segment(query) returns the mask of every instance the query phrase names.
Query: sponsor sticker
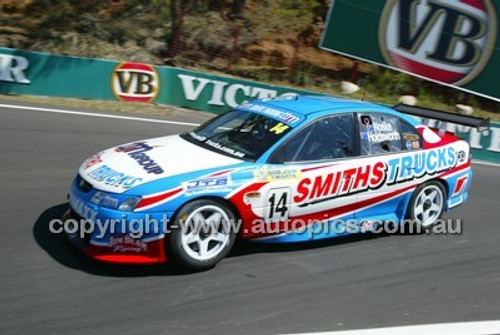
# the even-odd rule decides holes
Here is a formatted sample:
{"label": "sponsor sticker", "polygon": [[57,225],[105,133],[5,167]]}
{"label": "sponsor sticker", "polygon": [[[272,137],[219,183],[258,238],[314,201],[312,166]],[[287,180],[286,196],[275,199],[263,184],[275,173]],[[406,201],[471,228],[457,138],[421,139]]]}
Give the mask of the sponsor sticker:
{"label": "sponsor sticker", "polygon": [[366,116],[361,116],[360,121],[361,119],[361,125],[364,130],[368,132],[373,131],[374,131],[373,123],[370,117],[365,115]]}
{"label": "sponsor sticker", "polygon": [[266,168],[264,168],[254,171],[254,178],[258,181],[265,181],[269,182],[285,180],[296,180],[301,178],[301,170],[293,168],[274,168],[270,169]]}
{"label": "sponsor sticker", "polygon": [[432,175],[453,168],[457,162],[457,154],[453,147],[447,147],[431,150],[412,153],[404,156],[391,159],[386,162],[378,162],[364,166],[359,166],[337,171],[333,171],[327,174],[313,177],[307,177],[302,179],[298,182],[293,201],[301,206],[307,206],[308,204],[320,201],[324,201],[354,193],[363,192],[369,189],[377,189],[385,185],[394,185],[408,182],[412,180],[422,178],[427,175]]}
{"label": "sponsor sticker", "polygon": [[141,240],[133,238],[128,235],[125,235],[117,237],[112,237],[110,242],[110,246],[113,252],[119,252],[123,253],[128,252],[133,252],[138,253],[143,251],[147,251],[147,244]]}
{"label": "sponsor sticker", "polygon": [[231,182],[228,176],[222,176],[220,177],[215,177],[201,178],[189,181],[184,183],[184,187],[186,192],[185,195],[188,196],[213,193],[228,193],[232,190],[230,186]]}
{"label": "sponsor sticker", "polygon": [[467,156],[465,152],[463,151],[459,151],[457,155],[458,157],[458,162],[462,162],[461,163],[466,161],[466,156]]}
{"label": "sponsor sticker", "polygon": [[245,153],[241,152],[229,147],[227,147],[217,142],[210,140],[206,140],[204,143],[217,149],[236,157],[240,158],[244,158],[246,155]]}
{"label": "sponsor sticker", "polygon": [[82,165],[83,169],[88,169],[97,164],[102,163],[101,154],[102,153],[98,153],[88,158]]}
{"label": "sponsor sticker", "polygon": [[404,134],[403,138],[406,140],[411,141],[419,141],[420,137],[418,135],[412,134]]}
{"label": "sponsor sticker", "polygon": [[89,173],[87,176],[97,181],[102,182],[110,186],[115,187],[123,188],[127,189],[135,186],[142,181],[142,178],[137,177],[126,174],[116,170],[106,165],[102,165]]}
{"label": "sponsor sticker", "polygon": [[71,193],[70,201],[70,205],[73,210],[79,215],[85,219],[95,221],[98,214],[98,211],[95,210],[87,205],[81,200],[77,197],[72,194]]}
{"label": "sponsor sticker", "polygon": [[116,153],[117,152],[125,153],[137,162],[142,168],[148,172],[146,173],[161,174],[165,171],[145,152],[147,152],[153,149],[153,147],[144,142],[136,142],[129,145],[122,146],[115,149]]}
{"label": "sponsor sticker", "polygon": [[246,103],[240,106],[241,109],[245,109],[263,114],[279,120],[284,122],[288,124],[293,124],[298,122],[302,119],[300,117],[290,112],[283,111],[272,108],[257,104]]}
{"label": "sponsor sticker", "polygon": [[185,185],[186,190],[190,190],[204,188],[211,188],[216,187],[227,186],[231,183],[228,176],[222,176],[224,177],[219,177],[201,178],[186,182]]}
{"label": "sponsor sticker", "polygon": [[202,142],[206,140],[207,138],[204,136],[198,135],[198,134],[194,132],[190,132],[189,134],[194,138]]}

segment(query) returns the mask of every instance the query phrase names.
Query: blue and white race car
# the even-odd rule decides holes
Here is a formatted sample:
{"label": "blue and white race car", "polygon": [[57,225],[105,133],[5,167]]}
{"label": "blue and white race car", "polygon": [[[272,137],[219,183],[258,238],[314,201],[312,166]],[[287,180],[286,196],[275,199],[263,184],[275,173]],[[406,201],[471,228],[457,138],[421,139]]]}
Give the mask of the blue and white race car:
{"label": "blue and white race car", "polygon": [[228,254],[237,237],[262,242],[293,242],[327,238],[359,232],[380,222],[400,222],[405,219],[412,220],[422,227],[431,227],[441,217],[442,213],[464,202],[472,177],[470,148],[468,143],[447,132],[429,128],[402,112],[480,128],[487,127],[487,120],[401,105],[391,108],[371,103],[325,97],[297,96],[285,99],[254,100],[216,117],[188,133],[145,140],[122,145],[97,153],[84,162],[72,184],[70,195],[70,208],[64,218],[86,223],[68,234],[71,241],[87,255],[102,261],[128,263],[157,263],[173,260],[188,268],[200,270],[212,267]]}

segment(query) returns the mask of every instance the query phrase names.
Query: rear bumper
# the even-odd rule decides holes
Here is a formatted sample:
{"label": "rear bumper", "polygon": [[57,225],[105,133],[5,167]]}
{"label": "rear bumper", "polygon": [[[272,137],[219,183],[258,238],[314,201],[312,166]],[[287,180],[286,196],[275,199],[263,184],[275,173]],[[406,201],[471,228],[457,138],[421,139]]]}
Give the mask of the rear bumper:
{"label": "rear bumper", "polygon": [[[91,233],[83,232],[79,229],[72,229],[70,233],[66,229],[64,232],[71,243],[84,254],[96,260],[113,263],[132,264],[157,264],[166,262],[165,247],[165,239],[162,235],[154,238],[142,239],[135,239],[126,234],[117,234],[110,237],[107,243],[98,243],[93,242]],[[63,221],[72,220],[79,222],[83,219],[70,208],[63,216]],[[80,225],[75,225],[80,229]]]}

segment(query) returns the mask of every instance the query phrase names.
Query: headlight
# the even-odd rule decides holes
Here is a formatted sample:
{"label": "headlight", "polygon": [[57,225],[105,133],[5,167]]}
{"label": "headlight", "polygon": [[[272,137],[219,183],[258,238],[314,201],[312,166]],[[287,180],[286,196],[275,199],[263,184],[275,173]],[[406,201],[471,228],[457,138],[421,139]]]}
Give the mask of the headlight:
{"label": "headlight", "polygon": [[119,198],[113,196],[104,192],[101,191],[97,191],[93,196],[90,201],[91,202],[99,206],[115,209],[118,207],[120,201]]}
{"label": "headlight", "polygon": [[90,201],[94,204],[103,207],[113,209],[117,209],[123,211],[133,211],[141,199],[141,197],[132,197],[128,198],[121,202],[120,198],[114,196],[110,194],[104,192],[98,191],[93,196]]}
{"label": "headlight", "polygon": [[120,205],[118,209],[122,211],[133,211],[142,198],[140,197],[133,197],[127,199]]}

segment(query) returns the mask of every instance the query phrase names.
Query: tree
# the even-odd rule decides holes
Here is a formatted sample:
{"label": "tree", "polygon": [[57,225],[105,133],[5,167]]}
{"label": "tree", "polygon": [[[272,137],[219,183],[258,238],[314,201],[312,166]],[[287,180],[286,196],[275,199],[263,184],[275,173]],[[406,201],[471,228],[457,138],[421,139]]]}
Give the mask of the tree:
{"label": "tree", "polygon": [[185,2],[176,0],[170,0],[170,8],[172,20],[172,30],[169,38],[168,45],[168,51],[167,56],[172,59],[177,56],[180,48],[181,37],[182,31],[182,26],[185,13]]}
{"label": "tree", "polygon": [[246,1],[247,0],[233,0],[231,8],[230,18],[241,18],[245,7]]}

